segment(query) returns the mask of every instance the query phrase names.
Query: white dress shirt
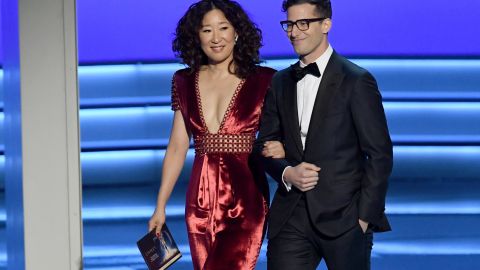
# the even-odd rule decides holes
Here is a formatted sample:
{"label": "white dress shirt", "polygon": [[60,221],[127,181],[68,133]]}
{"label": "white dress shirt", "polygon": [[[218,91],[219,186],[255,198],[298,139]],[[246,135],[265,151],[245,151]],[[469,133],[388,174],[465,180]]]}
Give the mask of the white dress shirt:
{"label": "white dress shirt", "polygon": [[[312,113],[317,93],[325,70],[329,60],[333,52],[333,48],[329,45],[327,49],[315,62],[319,69],[321,75],[320,77],[316,77],[310,74],[308,74],[299,81],[297,83],[297,98],[298,118],[300,126],[300,132],[303,150],[305,150],[305,144]],[[284,170],[282,174],[282,179],[288,192],[291,188],[291,184],[284,181],[283,175],[286,169],[291,166],[287,166]],[[300,61],[300,67],[304,68],[307,64]]]}

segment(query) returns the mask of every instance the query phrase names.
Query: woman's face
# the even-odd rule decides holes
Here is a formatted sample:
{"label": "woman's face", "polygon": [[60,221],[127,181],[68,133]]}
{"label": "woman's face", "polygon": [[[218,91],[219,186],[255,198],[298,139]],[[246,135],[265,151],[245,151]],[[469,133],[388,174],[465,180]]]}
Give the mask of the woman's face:
{"label": "woman's face", "polygon": [[226,18],[223,12],[218,9],[213,9],[204,15],[199,33],[201,48],[208,58],[209,64],[218,64],[226,61],[230,62],[233,58],[233,51],[235,43],[236,32],[232,25]]}

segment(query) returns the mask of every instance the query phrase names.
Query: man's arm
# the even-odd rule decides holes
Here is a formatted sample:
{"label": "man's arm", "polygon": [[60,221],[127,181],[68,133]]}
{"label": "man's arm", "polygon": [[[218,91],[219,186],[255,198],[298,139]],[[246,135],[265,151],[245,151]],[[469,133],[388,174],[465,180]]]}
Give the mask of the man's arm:
{"label": "man's arm", "polygon": [[278,78],[277,77],[278,73],[273,77],[271,86],[266,95],[262,111],[258,135],[254,145],[254,153],[263,163],[267,172],[272,178],[278,182],[280,186],[286,189],[282,180],[282,175],[284,170],[289,164],[285,158],[279,158],[263,157],[262,152],[265,142],[270,141],[283,141],[282,130],[277,101],[276,92],[277,90],[275,82]]}
{"label": "man's arm", "polygon": [[278,106],[277,98],[276,94],[275,77],[272,81],[272,85],[267,94],[263,108],[258,137],[254,145],[254,153],[263,163],[268,174],[278,182],[281,189],[288,192],[294,186],[301,191],[305,192],[314,188],[318,181],[318,172],[320,168],[314,165],[303,162],[294,167],[293,168],[285,158],[279,158],[265,157],[262,153],[265,142],[270,141],[284,141]]}
{"label": "man's arm", "polygon": [[376,81],[367,71],[361,77],[356,84],[352,97],[351,109],[361,149],[366,156],[365,165],[365,173],[361,185],[361,193],[359,203],[359,218],[362,220],[375,226],[379,223],[384,213],[385,207],[385,201],[389,177],[393,166],[393,153],[391,140],[389,134],[381,97]]}

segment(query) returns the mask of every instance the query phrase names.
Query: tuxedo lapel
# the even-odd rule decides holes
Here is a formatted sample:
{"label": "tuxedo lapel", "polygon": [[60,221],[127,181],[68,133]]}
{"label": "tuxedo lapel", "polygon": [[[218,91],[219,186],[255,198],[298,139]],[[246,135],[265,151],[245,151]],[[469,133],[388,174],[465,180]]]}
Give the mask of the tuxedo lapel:
{"label": "tuxedo lapel", "polygon": [[324,72],[315,100],[308,131],[305,146],[305,150],[307,150],[319,127],[321,126],[325,116],[327,114],[330,101],[335,92],[340,85],[344,77],[344,75],[341,69],[340,60],[334,51]]}
{"label": "tuxedo lapel", "polygon": [[286,118],[288,119],[288,123],[290,128],[293,135],[294,140],[300,154],[303,155],[303,148],[300,135],[300,127],[298,118],[297,97],[297,83],[293,80],[292,71],[292,67],[290,67],[287,73],[286,71],[283,81],[285,97],[284,101],[285,105]]}

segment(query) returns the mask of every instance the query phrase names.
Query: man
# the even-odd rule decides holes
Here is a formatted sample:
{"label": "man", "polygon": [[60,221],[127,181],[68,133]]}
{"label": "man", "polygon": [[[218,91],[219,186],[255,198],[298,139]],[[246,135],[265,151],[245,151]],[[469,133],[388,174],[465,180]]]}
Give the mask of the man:
{"label": "man", "polygon": [[[264,105],[258,138],[255,147],[256,153],[263,152],[266,170],[279,184],[270,209],[268,236],[269,240],[267,253],[269,270],[315,269],[323,258],[330,270],[357,270],[370,269],[370,259],[373,237],[372,233],[391,230],[384,211],[387,181],[392,169],[392,148],[380,94],[375,80],[370,73],[337,54],[328,43],[328,34],[332,25],[330,0],[285,0],[282,8],[287,14],[287,20],[281,24],[300,59],[295,65],[280,71],[275,75]],[[270,141],[282,141],[286,157],[278,159],[263,146]]]}

